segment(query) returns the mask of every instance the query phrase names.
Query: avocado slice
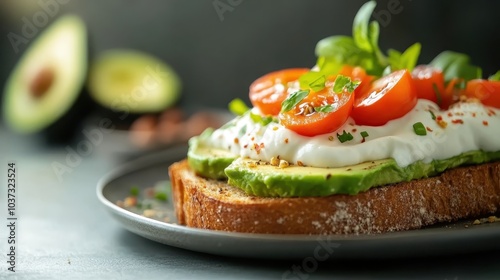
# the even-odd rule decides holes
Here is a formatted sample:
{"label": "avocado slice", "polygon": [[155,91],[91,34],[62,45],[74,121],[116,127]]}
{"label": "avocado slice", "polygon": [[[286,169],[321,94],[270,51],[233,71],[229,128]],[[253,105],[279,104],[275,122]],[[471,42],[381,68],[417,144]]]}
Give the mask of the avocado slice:
{"label": "avocado slice", "polygon": [[118,122],[129,123],[141,114],[161,112],[170,107],[179,99],[181,87],[181,81],[175,70],[155,56],[137,50],[125,49],[113,49],[101,53],[91,64],[88,82],[90,97],[100,105],[103,112],[109,115],[115,115]]}
{"label": "avocado slice", "polygon": [[187,157],[189,166],[199,175],[206,178],[217,179],[226,179],[227,177],[224,171],[237,157],[228,151],[216,148],[212,148],[204,144],[202,139],[212,133],[212,129],[208,129],[199,136],[194,137],[189,140],[189,147]]}
{"label": "avocado slice", "polygon": [[225,170],[229,184],[240,188],[250,195],[269,197],[293,197],[316,196],[326,196],[336,194],[347,194],[354,195],[374,187],[437,175],[447,169],[470,164],[477,164],[500,159],[500,152],[470,151],[449,159],[441,160],[435,160],[429,163],[417,162],[405,167],[399,167],[394,159],[388,159],[366,162],[356,165],[339,168],[323,168],[300,166],[293,165],[285,168],[280,168],[271,164],[250,159],[237,158]]}
{"label": "avocado slice", "polygon": [[22,134],[34,134],[42,131],[52,140],[66,140],[73,135],[84,114],[89,108],[81,103],[85,101],[84,85],[87,74],[88,57],[87,52],[87,34],[84,22],[79,17],[72,15],[66,15],[59,18],[44,30],[27,49],[7,79],[4,91],[3,113],[5,122],[12,130]]}

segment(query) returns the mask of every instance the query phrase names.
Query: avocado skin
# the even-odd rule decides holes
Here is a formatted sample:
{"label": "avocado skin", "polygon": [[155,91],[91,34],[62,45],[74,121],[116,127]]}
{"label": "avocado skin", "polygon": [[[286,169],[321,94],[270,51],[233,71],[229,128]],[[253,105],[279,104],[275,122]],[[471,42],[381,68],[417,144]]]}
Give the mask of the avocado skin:
{"label": "avocado skin", "polygon": [[267,164],[249,167],[247,163],[252,160],[238,158],[225,169],[229,184],[240,188],[250,195],[265,197],[296,197],[327,196],[335,194],[343,194],[354,195],[368,190],[373,187],[428,177],[436,175],[447,169],[465,165],[478,164],[491,161],[500,160],[500,152],[470,151],[446,160],[435,160],[430,163],[425,163],[420,161],[403,168],[398,166],[396,162],[392,159],[379,160],[341,168],[315,168],[296,166],[281,168]]}
{"label": "avocado skin", "polygon": [[218,149],[206,147],[202,143],[201,139],[208,136],[212,133],[213,129],[208,129],[199,136],[194,137],[189,140],[189,146],[187,158],[189,166],[199,175],[206,178],[215,179],[228,179],[224,171],[237,157],[228,152]]}

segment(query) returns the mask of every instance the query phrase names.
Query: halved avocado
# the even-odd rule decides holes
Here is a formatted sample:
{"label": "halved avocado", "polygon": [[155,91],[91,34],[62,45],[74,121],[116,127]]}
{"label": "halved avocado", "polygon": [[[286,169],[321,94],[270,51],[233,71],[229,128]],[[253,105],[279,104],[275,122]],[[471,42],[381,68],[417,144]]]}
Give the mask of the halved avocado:
{"label": "halved avocado", "polygon": [[65,15],[55,21],[41,33],[25,52],[7,79],[4,95],[3,112],[6,124],[15,131],[22,134],[32,134],[40,132],[46,132],[50,139],[65,140],[71,136],[77,126],[76,122],[83,120],[79,110],[89,109],[80,102],[86,97],[82,94],[86,78],[88,61],[87,52],[87,33],[84,22],[78,17],[73,15]]}
{"label": "halved avocado", "polygon": [[105,52],[95,59],[90,68],[88,84],[90,96],[103,108],[114,115],[113,119],[119,123],[130,123],[138,116],[144,114],[159,113],[174,105],[179,98],[181,85],[180,79],[174,69],[157,57],[140,51],[127,49],[114,49]]}

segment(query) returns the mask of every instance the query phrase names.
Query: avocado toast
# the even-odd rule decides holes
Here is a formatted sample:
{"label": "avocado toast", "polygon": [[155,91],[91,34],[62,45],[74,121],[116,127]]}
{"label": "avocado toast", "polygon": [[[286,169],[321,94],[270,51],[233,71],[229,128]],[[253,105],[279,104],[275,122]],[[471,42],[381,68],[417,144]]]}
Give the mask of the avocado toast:
{"label": "avocado toast", "polygon": [[483,80],[481,69],[471,64],[466,55],[448,51],[442,53],[429,63],[416,66],[421,46],[417,42],[402,53],[391,49],[386,56],[378,47],[378,23],[368,22],[375,5],[373,1],[362,6],[354,20],[353,36],[332,36],[319,41],[316,50],[318,60],[312,69],[294,68],[280,70],[264,75],[251,84],[249,96],[253,107],[248,109],[242,100],[231,101],[230,108],[237,116],[221,128],[208,130],[191,140],[187,160],[171,165],[169,172],[172,182],[177,217],[180,223],[188,226],[218,230],[260,233],[341,234],[364,234],[413,229],[438,223],[496,213],[500,207],[500,144],[498,131],[500,127],[500,73]]}

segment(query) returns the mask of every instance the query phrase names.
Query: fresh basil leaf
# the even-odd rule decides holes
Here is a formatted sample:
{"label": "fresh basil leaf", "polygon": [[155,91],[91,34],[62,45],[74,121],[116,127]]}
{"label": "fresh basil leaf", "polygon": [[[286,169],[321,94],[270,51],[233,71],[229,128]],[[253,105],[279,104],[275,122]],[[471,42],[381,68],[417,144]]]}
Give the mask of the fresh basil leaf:
{"label": "fresh basil leaf", "polygon": [[325,75],[322,75],[315,80],[309,84],[309,86],[313,91],[317,92],[325,88],[326,79]]}
{"label": "fresh basil leaf", "polygon": [[341,93],[345,90],[344,89],[351,93],[359,86],[360,82],[361,81],[352,81],[349,77],[341,75],[338,75],[335,80],[333,89],[335,93]]}
{"label": "fresh basil leaf", "polygon": [[238,98],[236,98],[231,101],[228,106],[230,111],[234,114],[240,116],[242,115],[250,109],[244,102],[244,101]]}
{"label": "fresh basil leaf", "polygon": [[321,40],[317,43],[315,52],[318,57],[317,65],[319,66],[319,71],[327,75],[336,74],[344,64],[355,65],[361,65],[363,59],[371,57],[369,53],[358,48],[351,37],[345,36],[332,36]]}
{"label": "fresh basil leaf", "polygon": [[416,43],[408,47],[402,54],[398,51],[391,49],[388,50],[388,61],[392,71],[404,69],[409,69],[407,70],[412,71],[417,64],[419,55],[420,55],[421,45],[420,43]]}
{"label": "fresh basil leaf", "polygon": [[315,111],[318,112],[327,113],[335,111],[337,108],[338,107],[333,104],[329,104],[321,106],[317,107],[314,107]]}
{"label": "fresh basil leaf", "polygon": [[362,6],[357,13],[354,19],[353,26],[353,36],[356,46],[363,50],[369,52],[373,52],[373,47],[369,35],[368,31],[369,27],[368,26],[370,18],[373,12],[376,5],[376,1],[370,1],[362,5]]}
{"label": "fresh basil leaf", "polygon": [[297,104],[301,102],[309,93],[309,90],[300,90],[298,91],[293,93],[288,96],[282,103],[281,113],[282,112],[287,112],[294,108]]}
{"label": "fresh basil leaf", "polygon": [[354,41],[352,37],[339,35],[337,36],[331,36],[323,39],[318,42],[316,46],[315,51],[316,56],[321,57],[326,57],[335,58],[336,61],[342,62],[352,57],[356,57],[361,51],[357,46]]}
{"label": "fresh basil leaf", "polygon": [[[314,90],[314,91],[318,91],[324,88],[326,79],[324,74],[321,72],[313,71],[309,71],[299,77],[300,88],[310,88]],[[321,85],[321,80],[323,80],[322,84]]]}
{"label": "fresh basil leaf", "polygon": [[470,58],[464,54],[451,51],[443,51],[433,59],[429,64],[442,70],[444,75],[446,83],[454,78],[461,78],[466,81],[478,78],[482,78],[482,69],[474,65],[470,64]]}
{"label": "fresh basil leaf", "polygon": [[383,54],[378,45],[378,42],[380,29],[379,25],[377,21],[372,21],[369,26],[369,34],[370,42],[372,46],[374,51],[373,52],[375,56],[378,65],[377,66],[378,70],[376,71],[380,71],[380,69],[382,69],[388,64],[386,56]]}
{"label": "fresh basil leaf", "polygon": [[500,81],[500,70],[498,71],[494,74],[490,76],[489,76],[488,80],[491,81]]}

